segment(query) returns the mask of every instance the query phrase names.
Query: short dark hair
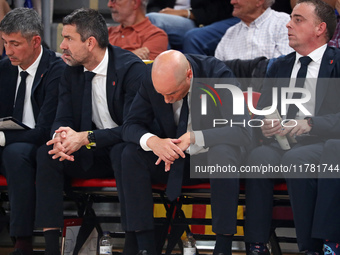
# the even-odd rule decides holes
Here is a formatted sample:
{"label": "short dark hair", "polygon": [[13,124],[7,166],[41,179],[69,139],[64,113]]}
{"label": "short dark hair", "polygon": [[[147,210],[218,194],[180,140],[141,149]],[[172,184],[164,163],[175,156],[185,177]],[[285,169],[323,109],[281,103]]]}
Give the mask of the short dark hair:
{"label": "short dark hair", "polygon": [[74,11],[63,19],[63,25],[75,25],[77,31],[80,35],[83,42],[87,40],[89,37],[93,36],[97,41],[100,48],[106,48],[109,44],[108,35],[108,31],[104,17],[97,11],[92,9],[85,8],[81,8]]}
{"label": "short dark hair", "polygon": [[326,24],[327,29],[327,33],[326,33],[328,41],[332,38],[336,28],[337,22],[337,21],[334,9],[329,5],[323,1],[321,0],[300,0],[296,3],[298,4],[303,3],[310,4],[314,5],[315,9],[315,13],[318,18],[319,18],[321,22],[325,22]]}
{"label": "short dark hair", "polygon": [[27,40],[32,38],[32,37],[37,35],[43,38],[43,25],[41,19],[39,15],[35,10],[27,8],[15,8],[6,14],[2,21],[0,23],[0,31],[6,34],[16,33],[20,32]]}

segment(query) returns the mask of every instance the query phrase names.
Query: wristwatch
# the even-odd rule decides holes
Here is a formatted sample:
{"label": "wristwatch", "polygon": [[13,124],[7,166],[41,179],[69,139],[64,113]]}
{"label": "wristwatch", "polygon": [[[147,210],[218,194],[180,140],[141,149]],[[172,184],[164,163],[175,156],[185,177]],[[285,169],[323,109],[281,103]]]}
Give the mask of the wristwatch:
{"label": "wristwatch", "polygon": [[95,135],[94,135],[93,131],[86,131],[88,132],[88,136],[87,137],[89,142],[86,146],[87,149],[91,149],[96,143]]}
{"label": "wristwatch", "polygon": [[307,124],[312,128],[314,125],[313,119],[310,117],[306,117],[305,120],[307,120]]}

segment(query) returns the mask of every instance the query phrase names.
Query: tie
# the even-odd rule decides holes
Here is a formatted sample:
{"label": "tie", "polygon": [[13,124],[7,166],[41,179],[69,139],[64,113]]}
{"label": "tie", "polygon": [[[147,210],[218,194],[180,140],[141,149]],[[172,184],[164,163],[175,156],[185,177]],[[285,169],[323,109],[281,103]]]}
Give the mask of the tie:
{"label": "tie", "polygon": [[[304,56],[299,59],[301,66],[298,72],[295,87],[298,88],[303,88],[304,86],[305,81],[307,72],[307,70],[309,63],[313,60],[308,56]],[[295,119],[296,115],[298,111],[298,107],[294,104],[295,105],[289,105],[286,119]],[[295,99],[301,98],[301,93],[294,93],[292,98]]]}
{"label": "tie", "polygon": [[17,93],[15,104],[13,112],[13,117],[19,121],[21,122],[23,117],[23,113],[24,105],[26,90],[26,79],[28,75],[28,72],[24,71],[21,71],[20,73],[21,79]]}
{"label": "tie", "polygon": [[[178,197],[181,193],[182,181],[183,177],[183,173],[185,162],[186,159],[180,158],[174,161],[176,162],[171,166],[168,180],[166,192],[168,197],[170,201],[172,201]],[[187,98],[187,94],[183,99],[183,101],[176,133],[176,138],[178,138],[182,135],[187,132],[187,127],[189,111],[188,103]]]}
{"label": "tie", "polygon": [[92,80],[93,78],[96,74],[92,72],[86,70],[85,75],[85,82],[83,98],[82,103],[82,107],[81,126],[81,130],[83,131],[87,131],[92,129]]}

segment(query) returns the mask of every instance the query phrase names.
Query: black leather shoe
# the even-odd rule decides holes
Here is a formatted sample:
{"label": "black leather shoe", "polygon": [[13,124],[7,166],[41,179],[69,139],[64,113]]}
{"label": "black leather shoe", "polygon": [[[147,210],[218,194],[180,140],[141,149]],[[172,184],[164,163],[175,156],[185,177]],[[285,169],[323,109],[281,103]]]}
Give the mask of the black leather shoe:
{"label": "black leather shoe", "polygon": [[148,255],[148,252],[145,250],[140,250],[137,255]]}

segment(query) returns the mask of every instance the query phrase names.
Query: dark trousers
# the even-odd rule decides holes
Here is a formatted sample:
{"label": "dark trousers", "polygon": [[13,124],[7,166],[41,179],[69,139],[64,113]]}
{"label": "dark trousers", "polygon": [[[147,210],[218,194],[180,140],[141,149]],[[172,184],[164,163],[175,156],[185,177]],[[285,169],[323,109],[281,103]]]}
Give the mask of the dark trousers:
{"label": "dark trousers", "polygon": [[3,147],[0,151],[0,156],[2,165],[1,170],[7,179],[8,185],[9,202],[11,207],[10,214],[10,236],[31,236],[33,233],[35,210],[35,186],[36,164],[36,155],[37,149],[36,145],[27,143],[14,143]]}
{"label": "dark trousers", "polygon": [[[153,215],[153,210],[152,183],[167,183],[169,172],[164,172],[164,163],[158,166],[154,165],[158,157],[151,152],[146,152],[137,145],[133,144],[127,144],[122,155],[122,168],[115,172],[117,183],[119,190],[119,194],[122,211],[122,221],[123,229],[127,231],[132,231],[151,230],[154,228]],[[232,234],[236,233],[236,221],[238,200],[239,188],[239,178],[220,178],[218,179],[210,179],[211,187],[212,223],[214,232],[220,234]],[[210,148],[209,153],[213,153],[218,159],[222,160],[225,164],[240,165],[242,155],[238,148],[226,145]],[[183,184],[188,184],[202,182],[202,180],[190,179],[189,165],[190,163],[190,158],[187,154],[186,161],[186,165],[183,175]]]}
{"label": "dark trousers", "polygon": [[[91,156],[93,160],[92,164],[85,169],[83,168],[82,159],[83,155],[81,150],[75,153],[74,154],[75,162],[65,161],[53,160],[51,155],[47,154],[51,147],[49,146],[43,146],[38,149],[37,156],[37,174],[36,183],[37,195],[36,218],[36,223],[37,227],[48,228],[59,228],[63,227],[63,194],[65,179],[74,178],[82,178],[86,179],[97,178],[105,178],[114,177],[114,173],[112,167],[112,162],[120,160],[120,150],[116,151],[115,146],[113,148],[93,149],[90,151],[86,151],[86,157]],[[111,154],[114,155],[110,159],[110,151],[114,151],[116,152]]]}
{"label": "dark trousers", "polygon": [[[316,143],[299,143],[290,150],[284,151],[278,148],[277,144],[262,146],[255,148],[248,157],[247,165],[252,166],[267,165],[269,164],[273,166],[278,165],[302,167],[302,173],[294,175],[283,174],[282,178],[286,178],[288,190],[293,211],[298,244],[300,251],[308,250],[319,251],[322,249],[322,240],[316,238],[312,232],[314,223],[318,222],[320,218],[314,217],[314,211],[315,209],[317,180],[313,178],[310,174],[304,175],[307,166],[312,164],[319,165],[324,147],[324,142],[318,142]],[[246,213],[245,238],[246,242],[262,242],[267,243],[269,239],[270,229],[272,216],[273,194],[273,188],[275,180],[266,178],[258,179],[246,179]],[[280,177],[277,173],[275,177]]]}

